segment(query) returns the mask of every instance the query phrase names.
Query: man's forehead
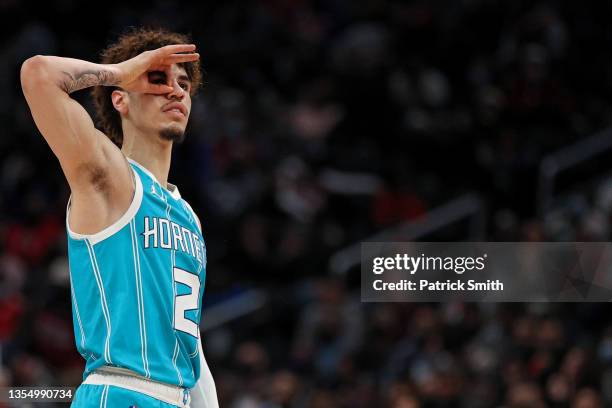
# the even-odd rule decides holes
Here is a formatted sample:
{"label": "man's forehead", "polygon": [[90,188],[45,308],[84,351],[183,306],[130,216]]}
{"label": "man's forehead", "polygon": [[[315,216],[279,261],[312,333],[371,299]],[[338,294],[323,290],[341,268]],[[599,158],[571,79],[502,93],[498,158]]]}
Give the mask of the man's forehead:
{"label": "man's forehead", "polygon": [[171,67],[171,72],[176,75],[186,74],[186,71],[184,67],[177,64],[172,64]]}

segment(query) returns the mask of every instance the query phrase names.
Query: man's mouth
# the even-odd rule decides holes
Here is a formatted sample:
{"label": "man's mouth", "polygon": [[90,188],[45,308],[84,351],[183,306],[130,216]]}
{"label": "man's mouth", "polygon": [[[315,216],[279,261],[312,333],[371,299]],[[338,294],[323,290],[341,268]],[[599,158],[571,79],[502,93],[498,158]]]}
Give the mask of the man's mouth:
{"label": "man's mouth", "polygon": [[182,115],[182,116],[186,117],[187,113],[185,106],[177,102],[174,102],[170,103],[166,106],[163,109],[164,112],[170,112]]}
{"label": "man's mouth", "polygon": [[178,109],[174,108],[166,111],[167,112],[172,112],[182,115],[180,116],[184,116],[183,112],[182,112]]}

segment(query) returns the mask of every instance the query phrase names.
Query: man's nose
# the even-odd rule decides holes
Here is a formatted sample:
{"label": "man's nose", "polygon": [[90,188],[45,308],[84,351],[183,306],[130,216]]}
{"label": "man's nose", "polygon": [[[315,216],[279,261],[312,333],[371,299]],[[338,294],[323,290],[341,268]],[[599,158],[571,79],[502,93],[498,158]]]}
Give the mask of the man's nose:
{"label": "man's nose", "polygon": [[181,100],[185,97],[186,92],[180,85],[177,80],[171,80],[173,81],[169,84],[173,89],[172,91],[168,93],[167,97],[176,99]]}

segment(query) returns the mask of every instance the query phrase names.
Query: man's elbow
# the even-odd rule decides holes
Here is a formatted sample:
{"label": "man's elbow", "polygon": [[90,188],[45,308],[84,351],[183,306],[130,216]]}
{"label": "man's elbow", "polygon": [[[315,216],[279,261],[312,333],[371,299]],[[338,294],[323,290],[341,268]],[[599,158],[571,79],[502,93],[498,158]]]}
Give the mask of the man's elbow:
{"label": "man's elbow", "polygon": [[46,56],[36,55],[23,62],[20,72],[20,80],[23,91],[27,94],[38,88],[44,81],[48,80],[48,72],[46,67],[48,63]]}

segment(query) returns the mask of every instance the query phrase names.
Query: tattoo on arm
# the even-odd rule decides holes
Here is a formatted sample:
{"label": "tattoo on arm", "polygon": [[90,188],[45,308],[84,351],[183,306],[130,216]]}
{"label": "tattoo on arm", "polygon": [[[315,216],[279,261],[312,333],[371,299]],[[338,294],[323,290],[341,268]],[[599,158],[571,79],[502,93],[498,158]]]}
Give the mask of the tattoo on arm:
{"label": "tattoo on arm", "polygon": [[116,85],[120,82],[113,72],[105,70],[87,70],[79,73],[70,73],[65,71],[61,71],[64,75],[64,79],[61,81],[60,86],[63,90],[69,94],[76,91],[89,87],[101,85],[104,86],[111,86]]}

